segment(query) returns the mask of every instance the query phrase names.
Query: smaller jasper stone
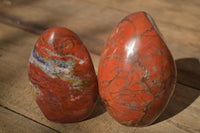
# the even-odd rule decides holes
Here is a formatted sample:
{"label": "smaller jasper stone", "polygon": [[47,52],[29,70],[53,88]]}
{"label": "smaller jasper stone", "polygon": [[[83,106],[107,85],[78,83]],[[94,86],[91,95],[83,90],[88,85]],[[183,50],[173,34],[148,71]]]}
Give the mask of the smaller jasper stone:
{"label": "smaller jasper stone", "polygon": [[52,28],[45,31],[40,37],[36,43],[30,57],[29,66],[29,78],[32,84],[32,88],[34,92],[35,99],[38,105],[43,113],[46,117],[48,119],[55,122],[59,122],[63,123],[80,121],[87,118],[93,111],[96,102],[97,96],[97,81],[96,76],[92,62],[89,54],[87,50],[77,35],[69,30],[65,28]]}
{"label": "smaller jasper stone", "polygon": [[143,12],[139,12],[130,15],[124,18],[116,27],[106,42],[102,53],[99,68],[98,75],[99,91],[100,95],[106,106],[106,108],[110,115],[116,120],[122,124],[130,126],[143,126],[151,124],[162,113],[168,102],[173,92],[175,86],[176,78],[176,71],[174,61],[171,54],[166,45],[162,39],[160,34],[156,26],[153,21],[149,15]]}

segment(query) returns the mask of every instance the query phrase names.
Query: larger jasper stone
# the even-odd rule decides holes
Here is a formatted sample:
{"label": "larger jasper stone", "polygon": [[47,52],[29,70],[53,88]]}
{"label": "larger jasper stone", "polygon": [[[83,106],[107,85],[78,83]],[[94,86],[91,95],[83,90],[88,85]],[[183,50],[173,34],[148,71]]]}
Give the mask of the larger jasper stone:
{"label": "larger jasper stone", "polygon": [[45,31],[40,37],[36,43],[31,55],[29,63],[29,78],[32,84],[32,87],[36,101],[44,115],[50,120],[63,123],[68,122],[74,122],[82,120],[88,117],[92,112],[94,108],[97,96],[97,81],[96,76],[92,62],[89,54],[87,50],[77,35],[65,28],[52,28]]}
{"label": "larger jasper stone", "polygon": [[149,15],[143,12],[139,12],[130,15],[124,18],[116,27],[106,42],[102,53],[99,67],[98,78],[100,95],[106,106],[107,110],[112,117],[122,124],[133,126],[143,126],[151,124],[155,119],[159,116],[166,106],[173,92],[176,80],[176,71],[174,61],[170,52],[161,37],[153,21]]}

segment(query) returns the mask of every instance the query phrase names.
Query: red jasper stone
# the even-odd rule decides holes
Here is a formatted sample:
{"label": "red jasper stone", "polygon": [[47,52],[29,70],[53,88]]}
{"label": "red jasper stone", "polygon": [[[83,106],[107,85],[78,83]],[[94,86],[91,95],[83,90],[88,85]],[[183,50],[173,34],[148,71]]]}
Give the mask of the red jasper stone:
{"label": "red jasper stone", "polygon": [[122,124],[130,126],[143,126],[151,124],[162,112],[166,106],[173,92],[175,86],[176,78],[176,70],[174,61],[172,56],[166,45],[162,39],[153,21],[149,15],[143,12],[139,12],[130,15],[124,18],[116,27],[106,42],[102,53],[99,68],[98,74],[99,92],[102,99],[105,104],[107,110],[112,117],[116,120]]}
{"label": "red jasper stone", "polygon": [[65,28],[52,28],[45,31],[40,37],[36,43],[30,57],[29,64],[29,78],[32,84],[32,88],[38,105],[43,113],[46,117],[48,119],[55,122],[59,122],[63,123],[80,121],[88,117],[92,112],[94,108],[96,102],[97,96],[97,81],[96,76],[92,62],[89,54],[86,48],[76,34]]}

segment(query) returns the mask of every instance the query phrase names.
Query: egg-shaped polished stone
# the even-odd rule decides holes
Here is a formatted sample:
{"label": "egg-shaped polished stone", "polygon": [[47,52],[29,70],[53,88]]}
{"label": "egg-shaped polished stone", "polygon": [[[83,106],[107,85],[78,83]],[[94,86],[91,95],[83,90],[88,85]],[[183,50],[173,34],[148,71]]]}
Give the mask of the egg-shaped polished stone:
{"label": "egg-shaped polished stone", "polygon": [[81,41],[77,35],[68,29],[64,28],[57,27],[46,30],[39,38],[34,47],[29,61],[29,71],[28,69],[29,78],[32,84],[32,88],[34,92],[35,99],[38,105],[43,113],[46,117],[48,119],[55,122],[59,122],[63,123],[80,121],[88,117],[93,111],[96,102],[97,96],[97,81],[96,76],[92,62],[89,54],[86,48]]}
{"label": "egg-shaped polished stone", "polygon": [[98,73],[99,92],[102,99],[105,104],[107,110],[112,117],[116,120],[122,124],[130,126],[143,126],[151,124],[155,119],[159,116],[166,106],[173,92],[175,86],[176,78],[176,70],[174,61],[172,56],[166,45],[162,39],[160,34],[153,21],[149,15],[144,12],[138,12],[129,15],[122,20],[115,28],[106,42],[102,52],[101,57]]}

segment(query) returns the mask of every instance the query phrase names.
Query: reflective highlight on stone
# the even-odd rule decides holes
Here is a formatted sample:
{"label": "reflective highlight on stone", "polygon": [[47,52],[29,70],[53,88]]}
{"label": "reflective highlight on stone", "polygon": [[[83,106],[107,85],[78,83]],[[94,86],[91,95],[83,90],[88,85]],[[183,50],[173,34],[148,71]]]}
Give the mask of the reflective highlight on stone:
{"label": "reflective highlight on stone", "polygon": [[149,15],[143,12],[139,12],[130,15],[124,18],[115,28],[106,42],[102,53],[99,68],[98,74],[99,92],[102,99],[105,104],[107,110],[112,117],[116,120],[122,124],[130,126],[143,126],[151,124],[162,112],[166,106],[173,92],[176,80],[176,71],[174,61],[171,54],[167,47],[163,41],[157,28],[153,21]]}
{"label": "reflective highlight on stone", "polygon": [[65,28],[61,28],[52,28],[45,31],[40,37],[36,43],[31,54],[29,62],[29,78],[32,84],[32,88],[34,92],[34,96],[38,105],[45,116],[50,120],[63,123],[80,121],[88,117],[92,112],[94,108],[96,102],[97,94],[97,81],[96,76],[92,62],[89,54],[87,50],[81,41],[76,34]]}

